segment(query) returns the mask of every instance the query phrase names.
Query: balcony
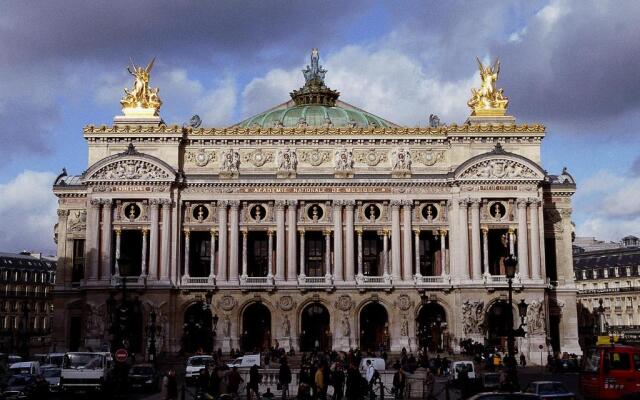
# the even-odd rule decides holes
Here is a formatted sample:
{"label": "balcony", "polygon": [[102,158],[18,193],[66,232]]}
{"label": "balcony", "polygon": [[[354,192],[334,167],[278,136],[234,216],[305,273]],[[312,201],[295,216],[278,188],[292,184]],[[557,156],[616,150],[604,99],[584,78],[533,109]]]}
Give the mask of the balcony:
{"label": "balcony", "polygon": [[418,275],[414,275],[414,283],[417,288],[427,288],[446,289],[452,287],[451,281],[451,277],[448,275],[428,276]]}
{"label": "balcony", "polygon": [[312,290],[316,289],[329,290],[333,287],[333,279],[331,275],[328,274],[324,276],[314,276],[298,275],[298,286],[302,289]]}
{"label": "balcony", "polygon": [[274,279],[272,275],[266,276],[252,277],[244,275],[240,277],[240,285],[243,290],[272,290],[275,288],[274,283]]}
{"label": "balcony", "polygon": [[181,280],[181,288],[205,288],[209,289],[215,287],[215,277],[203,277],[183,276]]}
{"label": "balcony", "polygon": [[115,275],[111,277],[111,286],[118,286],[126,283],[126,286],[132,288],[142,288],[146,286],[146,282],[147,278],[145,275],[135,276],[125,276]]}
{"label": "balcony", "polygon": [[377,276],[358,275],[356,278],[356,283],[358,287],[363,290],[371,288],[380,289],[380,288],[389,290],[392,286],[392,279],[390,275]]}
{"label": "balcony", "polygon": [[608,288],[590,289],[579,289],[578,292],[580,294],[595,294],[610,293],[627,292],[640,291],[640,287],[636,286],[630,287],[612,287]]}

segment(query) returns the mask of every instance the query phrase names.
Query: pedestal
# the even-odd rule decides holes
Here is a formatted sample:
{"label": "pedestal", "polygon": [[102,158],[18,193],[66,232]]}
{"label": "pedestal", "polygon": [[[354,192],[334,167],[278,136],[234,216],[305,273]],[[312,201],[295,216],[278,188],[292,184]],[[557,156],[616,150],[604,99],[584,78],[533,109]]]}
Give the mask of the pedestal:
{"label": "pedestal", "polygon": [[289,337],[283,337],[279,339],[280,347],[284,349],[287,352],[289,352],[293,346],[292,339]]}
{"label": "pedestal", "polygon": [[231,344],[231,338],[226,337],[221,340],[221,348],[223,353],[229,353],[232,347]]}

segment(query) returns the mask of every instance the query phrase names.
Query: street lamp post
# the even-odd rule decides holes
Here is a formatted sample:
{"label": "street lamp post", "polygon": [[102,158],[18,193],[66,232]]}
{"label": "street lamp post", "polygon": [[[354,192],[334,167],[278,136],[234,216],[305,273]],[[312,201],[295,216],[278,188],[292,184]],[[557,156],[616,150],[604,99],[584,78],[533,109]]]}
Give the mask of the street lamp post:
{"label": "street lamp post", "polygon": [[514,334],[515,332],[513,328],[513,305],[512,303],[513,279],[515,275],[517,263],[517,258],[510,254],[504,261],[506,275],[508,282],[508,298],[510,325],[508,332],[508,337],[507,341],[508,347],[508,362],[507,367],[509,379],[510,387],[512,389],[519,387],[515,359],[514,340],[515,342]]}
{"label": "street lamp post", "polygon": [[149,330],[149,342],[148,355],[149,359],[155,366],[156,362],[156,351],[157,353],[156,346],[156,320],[157,316],[154,309],[152,310],[150,316],[150,324],[148,328]]}

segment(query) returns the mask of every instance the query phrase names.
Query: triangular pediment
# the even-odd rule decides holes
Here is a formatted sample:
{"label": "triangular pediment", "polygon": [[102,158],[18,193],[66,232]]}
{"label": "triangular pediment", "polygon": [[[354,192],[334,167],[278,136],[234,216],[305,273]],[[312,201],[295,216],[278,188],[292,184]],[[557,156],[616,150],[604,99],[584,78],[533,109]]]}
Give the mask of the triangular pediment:
{"label": "triangular pediment", "polygon": [[156,183],[166,183],[175,181],[176,177],[176,172],[167,164],[158,158],[136,151],[131,147],[125,152],[111,156],[99,161],[90,167],[84,174],[84,181],[93,182],[114,182],[119,181],[136,182],[143,182],[150,181]]}
{"label": "triangular pediment", "polygon": [[524,157],[515,154],[502,151],[493,151],[475,157],[469,160],[458,167],[454,174],[456,180],[469,181],[542,181],[545,177],[545,171],[536,163]]}

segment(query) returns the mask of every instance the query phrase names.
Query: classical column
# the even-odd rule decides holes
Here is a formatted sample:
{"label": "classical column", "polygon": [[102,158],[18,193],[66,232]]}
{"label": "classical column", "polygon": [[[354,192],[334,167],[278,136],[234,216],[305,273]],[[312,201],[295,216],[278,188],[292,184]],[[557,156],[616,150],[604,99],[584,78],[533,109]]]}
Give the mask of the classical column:
{"label": "classical column", "polygon": [[188,230],[184,230],[184,268],[183,279],[186,278],[188,279],[190,276],[189,272],[190,262],[190,231]]}
{"label": "classical column", "polygon": [[149,222],[150,220],[149,243],[149,259],[148,266],[149,272],[148,274],[150,279],[154,280],[158,280],[158,253],[159,231],[159,199],[151,199],[149,202],[150,215]]}
{"label": "classical column", "polygon": [[331,231],[330,229],[326,229],[325,231],[324,229],[325,243],[325,276],[332,276],[331,269]]}
{"label": "classical column", "polygon": [[528,241],[527,212],[527,199],[517,199],[517,206],[518,228],[517,254],[518,264],[518,269],[521,279],[529,279],[529,273]]}
{"label": "classical column", "polygon": [[245,278],[248,276],[248,263],[247,256],[248,258],[247,245],[248,233],[247,229],[243,229],[242,232],[242,277]]}
{"label": "classical column", "polygon": [[110,280],[111,261],[112,221],[112,199],[104,199],[101,201],[102,205],[102,226],[101,249],[102,254],[101,277],[102,280]]}
{"label": "classical column", "polygon": [[400,239],[401,235],[400,228],[400,209],[401,201],[391,201],[391,238],[392,242],[391,246],[392,260],[392,276],[394,280],[400,280],[401,260],[401,250]]}
{"label": "classical column", "polygon": [[237,200],[233,200],[229,202],[230,206],[229,221],[230,248],[229,263],[229,282],[238,283],[238,272],[239,244],[239,206],[240,202]]}
{"label": "classical column", "polygon": [[99,229],[100,211],[101,199],[91,199],[89,202],[89,209],[87,215],[85,256],[85,260],[87,260],[88,270],[88,279],[95,282],[98,278],[99,258]]}
{"label": "classical column", "polygon": [[351,200],[344,201],[345,207],[345,260],[344,264],[346,271],[346,280],[352,283],[355,279],[354,252],[354,211],[355,201]]}
{"label": "classical column", "polygon": [[483,265],[485,275],[490,273],[489,269],[488,240],[488,228],[483,226],[481,230],[482,234],[483,254]]}
{"label": "classical column", "polygon": [[70,261],[66,261],[67,257],[65,257],[67,240],[66,234],[67,222],[69,214],[69,210],[58,209],[57,212],[58,217],[57,236],[57,252],[59,259],[57,267],[59,272],[57,282],[57,284],[64,284],[65,286],[72,281],[72,276],[66,274],[72,272],[72,267],[67,267]]}
{"label": "classical column", "polygon": [[460,251],[460,263],[458,273],[459,278],[465,280],[469,280],[469,258],[468,225],[468,210],[467,212],[468,199],[460,199],[458,205],[459,203],[458,218],[460,239],[459,237]]}
{"label": "classical column", "polygon": [[440,231],[439,229],[440,238],[441,260],[441,275],[446,275],[446,242],[447,230],[445,229],[441,229]]}
{"label": "classical column", "polygon": [[120,276],[120,272],[119,263],[121,252],[121,232],[122,234],[121,228],[116,228],[115,231],[116,238],[115,251],[115,263],[114,274],[115,278]]}
{"label": "classical column", "polygon": [[215,270],[215,252],[216,236],[217,232],[215,229],[211,229],[210,232],[210,264],[209,281],[213,281],[216,277]]}
{"label": "classical column", "polygon": [[417,277],[421,277],[420,264],[420,232],[421,232],[419,228],[417,228],[413,230],[414,234],[414,254],[415,262],[414,260],[415,266],[415,276]]}
{"label": "classical column", "polygon": [[363,276],[363,241],[362,237],[363,235],[363,231],[360,227],[356,230],[357,236],[357,258],[358,276],[361,277]]}
{"label": "classical column", "polygon": [[389,275],[389,264],[388,243],[388,238],[389,232],[387,229],[383,229],[382,233],[383,237],[383,275],[385,276]]}
{"label": "classical column", "polygon": [[300,274],[301,278],[306,276],[305,263],[305,230],[301,229],[299,232],[300,238],[300,262],[299,260],[300,268]]}
{"label": "classical column", "polygon": [[297,257],[296,229],[297,209],[297,201],[291,200],[287,202],[288,207],[287,212],[288,212],[287,219],[288,224],[287,251],[288,254],[287,259],[287,281],[294,282],[296,281]]}
{"label": "classical column", "polygon": [[217,201],[218,211],[218,268],[217,279],[219,282],[223,282],[227,281],[227,262],[228,238],[227,215],[227,207],[229,203],[227,200]]}
{"label": "classical column", "polygon": [[161,250],[160,276],[160,280],[167,282],[170,276],[170,268],[171,262],[170,258],[171,252],[171,213],[172,201],[169,199],[161,199],[162,211],[162,215]]}
{"label": "classical column", "polygon": [[411,211],[412,201],[403,201],[402,205],[403,207],[403,278],[404,281],[411,281],[413,277],[413,258],[411,252],[412,215]]}
{"label": "classical column", "polygon": [[147,277],[148,275],[147,266],[148,236],[148,232],[149,232],[147,228],[143,228],[142,231],[142,243],[141,266],[141,272],[140,276],[143,277]]}
{"label": "classical column", "polygon": [[285,248],[285,211],[286,201],[275,201],[276,221],[276,226],[277,230],[276,235],[276,272],[275,277],[276,281],[283,281],[285,278],[285,263],[286,259]]}
{"label": "classical column", "polygon": [[480,215],[479,211],[480,203],[480,199],[471,199],[471,231],[472,253],[472,264],[473,280],[481,280],[481,255],[480,232]]}
{"label": "classical column", "polygon": [[267,276],[272,278],[273,274],[273,235],[274,231],[270,229],[267,231],[268,239],[268,271]]}
{"label": "classical column", "polygon": [[539,213],[538,207],[540,202],[541,201],[535,198],[530,200],[530,207],[529,211],[530,215],[531,233],[531,275],[532,279],[541,279],[541,263],[540,240],[540,222],[538,217]]}
{"label": "classical column", "polygon": [[343,230],[342,225],[342,201],[337,200],[333,202],[334,242],[334,266],[333,270],[334,280],[340,282],[344,280],[343,275],[343,253],[342,234]]}
{"label": "classical column", "polygon": [[508,234],[509,248],[510,255],[515,255],[515,250],[514,246],[515,240],[515,232],[513,228],[511,226],[508,230]]}

